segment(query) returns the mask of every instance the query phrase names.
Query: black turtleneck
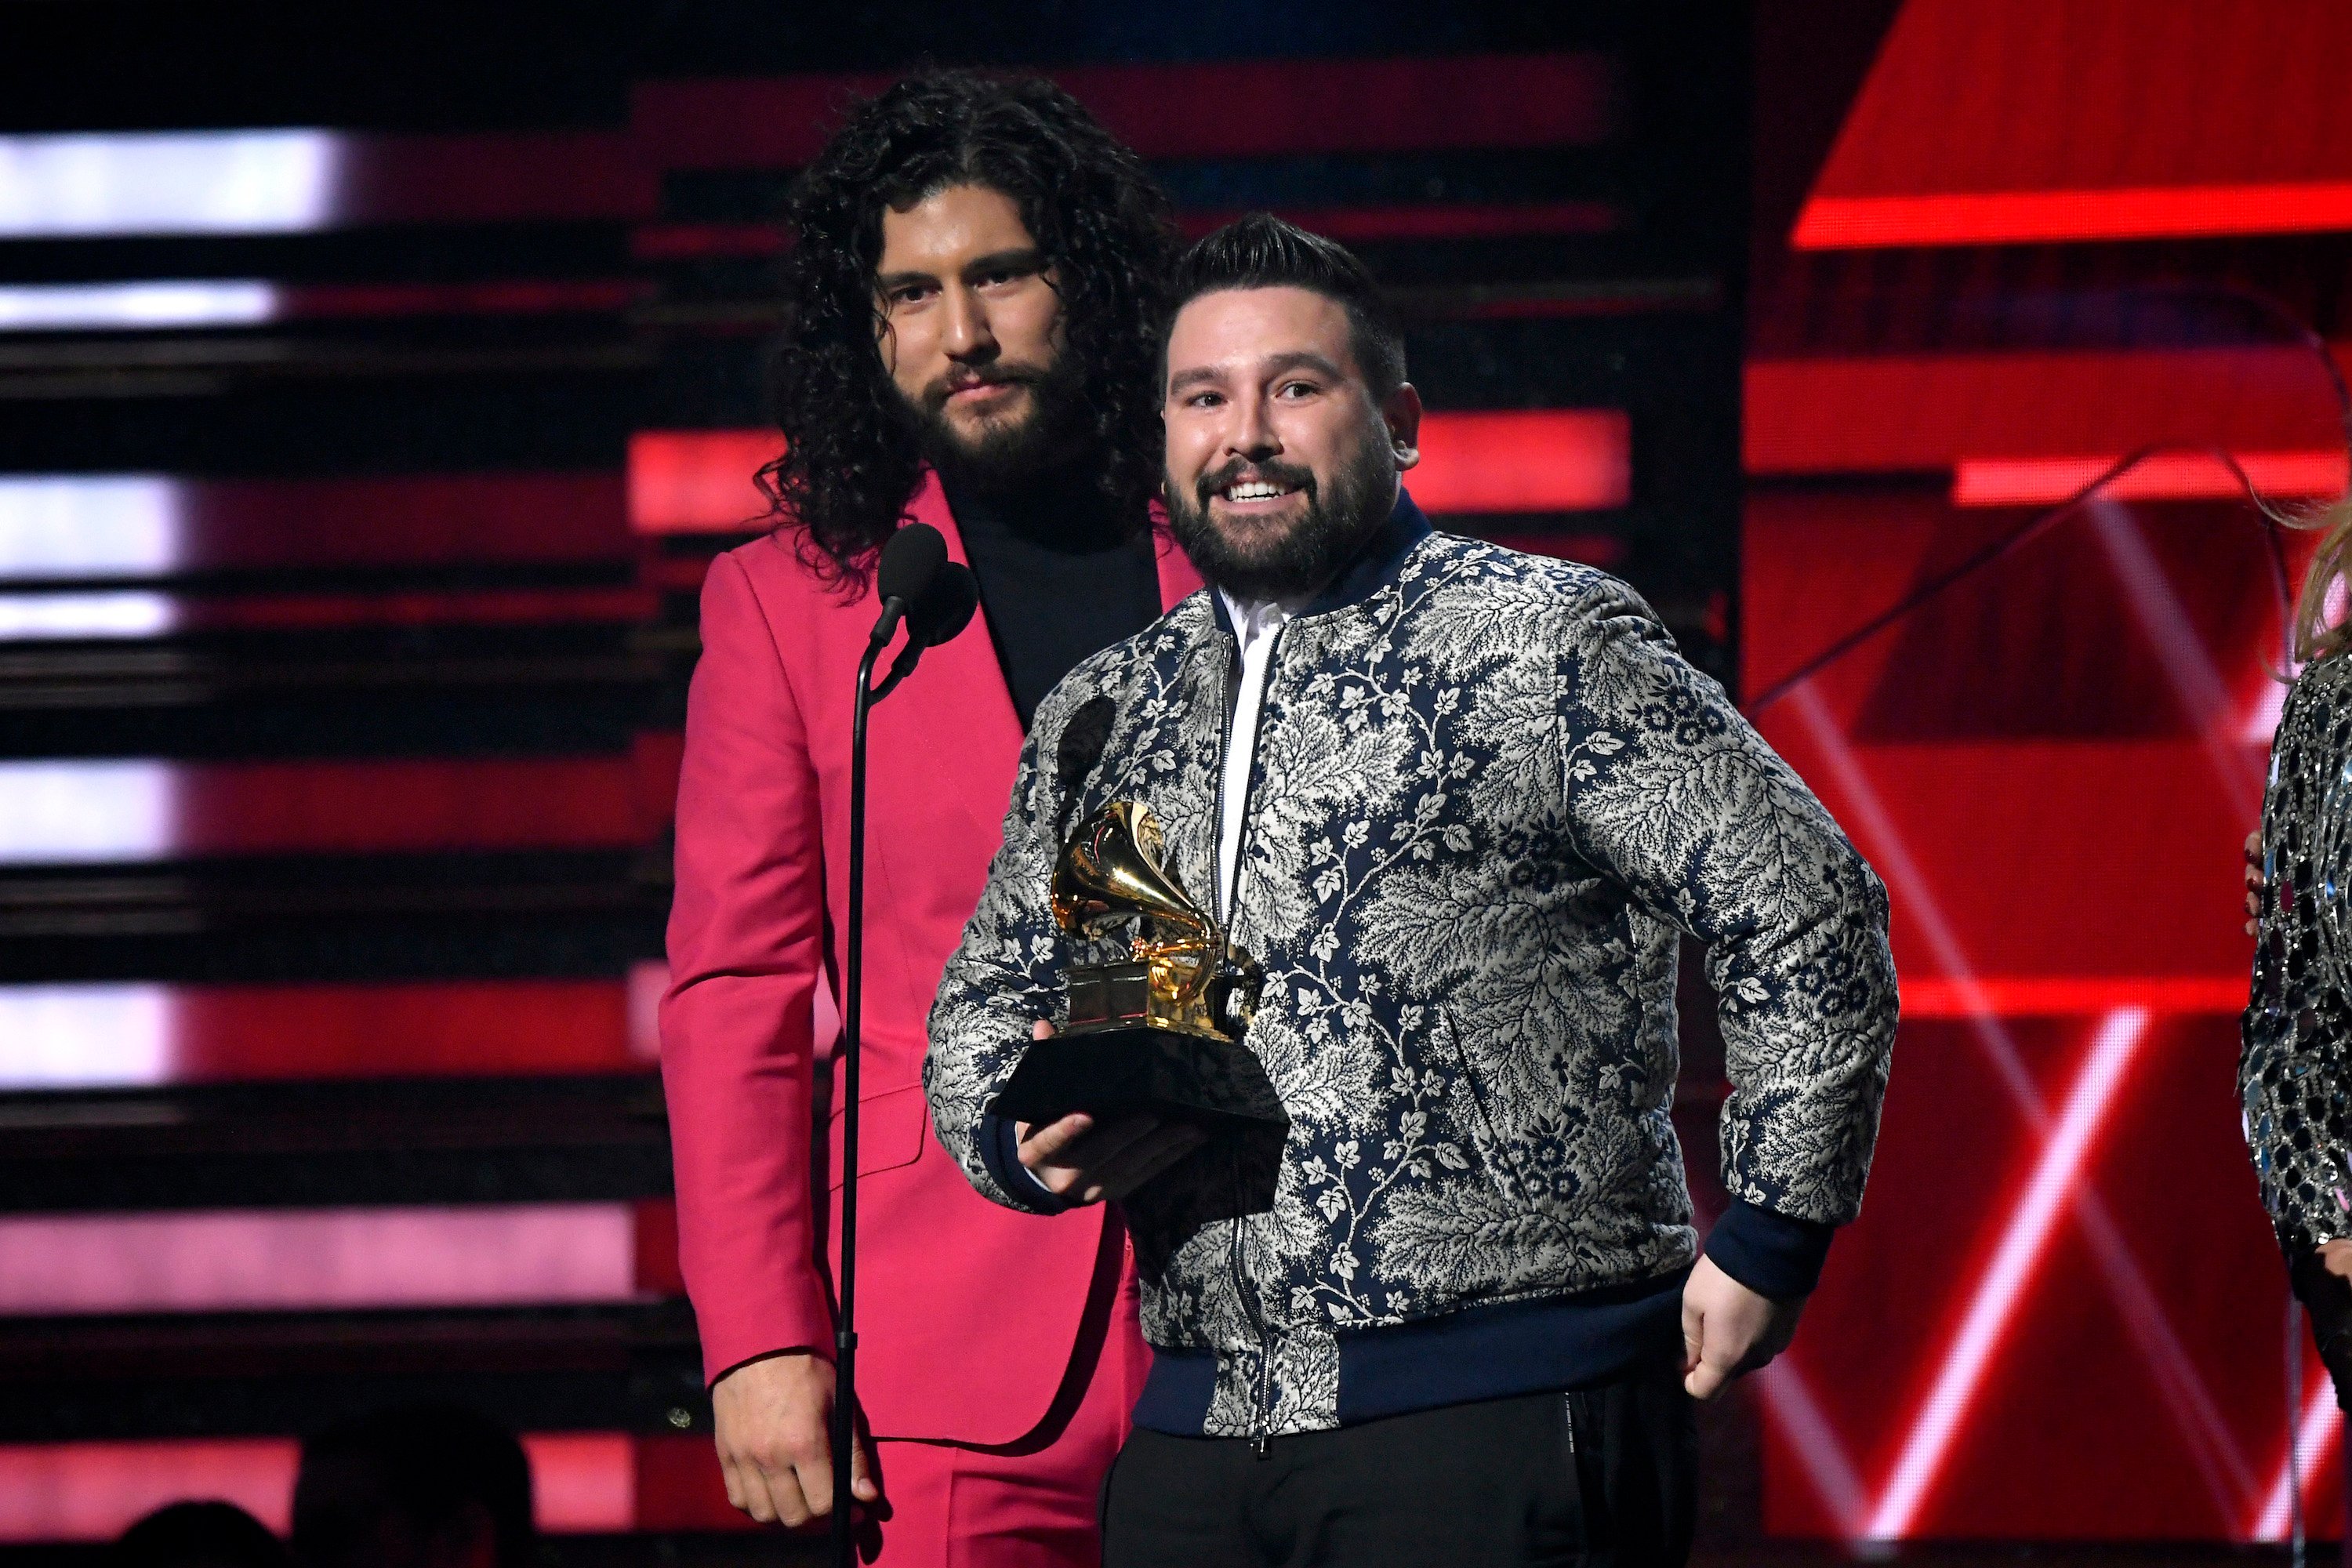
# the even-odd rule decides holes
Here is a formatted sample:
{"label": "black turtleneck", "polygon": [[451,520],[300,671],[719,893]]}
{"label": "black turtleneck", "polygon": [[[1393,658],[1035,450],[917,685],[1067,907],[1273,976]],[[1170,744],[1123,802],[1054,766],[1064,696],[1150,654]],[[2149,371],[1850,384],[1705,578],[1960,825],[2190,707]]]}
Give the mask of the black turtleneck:
{"label": "black turtleneck", "polygon": [[978,584],[984,616],[1024,730],[1052,687],[1087,657],[1141,631],[1162,613],[1153,537],[1144,520],[1122,518],[1086,478],[1063,472],[1010,492],[983,492],[943,477],[948,500]]}

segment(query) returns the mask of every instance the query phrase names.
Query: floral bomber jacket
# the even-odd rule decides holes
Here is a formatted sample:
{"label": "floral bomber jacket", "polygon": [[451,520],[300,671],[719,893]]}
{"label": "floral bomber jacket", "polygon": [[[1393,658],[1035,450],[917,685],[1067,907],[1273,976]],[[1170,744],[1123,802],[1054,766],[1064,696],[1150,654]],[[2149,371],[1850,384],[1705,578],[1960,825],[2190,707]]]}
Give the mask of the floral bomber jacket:
{"label": "floral bomber jacket", "polygon": [[[1158,1385],[1198,1379],[1187,1408],[1168,1419],[1170,1389],[1147,1390],[1139,1423],[1217,1435],[1286,1434],[1509,1387],[1507,1373],[1440,1372],[1428,1393],[1432,1362],[1538,1362],[1611,1318],[1562,1316],[1592,1303],[1658,1298],[1691,1264],[1696,1243],[1672,1110],[1677,1068],[1675,983],[1681,934],[1706,942],[1733,1089],[1720,1130],[1729,1209],[1708,1246],[1720,1267],[1770,1296],[1810,1290],[1832,1227],[1856,1215],[1874,1141],[1897,1011],[1884,887],[1826,811],[1623,584],[1590,568],[1433,531],[1407,496],[1354,565],[1279,633],[1261,711],[1232,925],[1267,978],[1247,1037],[1292,1121],[1273,1171],[1213,1144],[1128,1200]],[[987,888],[938,991],[925,1079],[939,1135],[986,1197],[1050,1213],[987,1111],[1043,1019],[1061,1021],[1065,966],[1122,955],[1059,931],[1046,892],[1063,835],[1108,800],[1140,799],[1163,825],[1170,870],[1199,899],[1213,886],[1222,763],[1238,646],[1213,592],[1074,669],[1035,714]],[[1458,1353],[1397,1335],[1435,1324],[1537,1327],[1526,1356],[1490,1337]],[[1554,1368],[1519,1381],[1568,1386],[1583,1374]],[[1421,1344],[1402,1393],[1394,1346]]]}

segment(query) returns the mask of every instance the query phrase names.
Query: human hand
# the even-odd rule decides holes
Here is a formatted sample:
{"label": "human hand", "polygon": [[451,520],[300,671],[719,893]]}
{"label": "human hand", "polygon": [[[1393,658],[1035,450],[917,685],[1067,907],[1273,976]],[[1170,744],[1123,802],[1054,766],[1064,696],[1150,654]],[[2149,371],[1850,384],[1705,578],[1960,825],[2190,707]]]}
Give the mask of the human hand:
{"label": "human hand", "polygon": [[2259,919],[2263,911],[2262,900],[2265,890],[2261,835],[2259,830],[2248,836],[2244,847],[2244,878],[2246,885],[2245,904],[2248,917],[2244,929],[2248,935],[2257,935]]}
{"label": "human hand", "polygon": [[[729,1502],[756,1521],[796,1527],[830,1515],[835,1496],[830,1435],[836,1373],[832,1363],[808,1352],[791,1352],[749,1363],[724,1374],[711,1390],[718,1452]],[[861,1432],[852,1459],[852,1494],[860,1503],[871,1504],[880,1500],[866,1437]]]}
{"label": "human hand", "polygon": [[[1206,1134],[1187,1122],[1165,1122],[1151,1115],[1128,1116],[1098,1128],[1093,1116],[1077,1112],[1040,1127],[1015,1122],[1019,1161],[1047,1190],[1066,1202],[1081,1205],[1122,1199],[1206,1142]],[[1045,1039],[1054,1032],[1050,1025],[1041,1021],[1034,1026],[1034,1038]]]}
{"label": "human hand", "polygon": [[1702,1255],[1683,1291],[1682,1321],[1685,1350],[1685,1385],[1687,1392],[1700,1400],[1715,1399],[1738,1377],[1764,1366],[1790,1344],[1807,1299],[1778,1303],[1741,1284]]}

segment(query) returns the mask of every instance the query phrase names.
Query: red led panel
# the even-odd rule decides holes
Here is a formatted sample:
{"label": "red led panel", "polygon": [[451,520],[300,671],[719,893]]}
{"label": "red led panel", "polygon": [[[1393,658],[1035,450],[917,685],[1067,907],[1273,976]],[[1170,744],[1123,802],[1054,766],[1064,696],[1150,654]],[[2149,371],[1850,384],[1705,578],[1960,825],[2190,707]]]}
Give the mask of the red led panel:
{"label": "red led panel", "polygon": [[[283,1535],[288,1530],[299,1447],[290,1437],[0,1446],[0,1542],[105,1542],[155,1508],[188,1498],[219,1499],[236,1503]],[[541,1530],[560,1535],[635,1530],[642,1511],[660,1521],[651,1528],[730,1528],[740,1517],[725,1509],[722,1489],[716,1511],[698,1485],[708,1484],[670,1447],[678,1440],[592,1432],[524,1435],[522,1442],[531,1466],[534,1509]],[[688,1439],[703,1452],[715,1482],[718,1469],[707,1439]]]}
{"label": "red led panel", "polygon": [[[2347,487],[2347,456],[2344,449],[2305,451],[2247,451],[2233,454],[2243,477],[2210,452],[2154,452],[2105,484],[2099,493],[2113,500],[2226,500],[2242,497],[2247,481],[2266,498],[2332,498],[2342,494]],[[1958,506],[2017,506],[2051,504],[2070,498],[2113,468],[2122,455],[2110,457],[2034,458],[1964,458],[1957,466],[1951,499]]]}
{"label": "red led panel", "polygon": [[[1464,203],[1278,209],[1280,216],[1307,229],[1348,243],[1606,234],[1622,227],[1622,214],[1612,205],[1601,202],[1555,202],[1507,205]],[[641,226],[631,237],[632,254],[644,260],[683,260],[713,257],[771,256],[782,250],[782,231],[772,224],[667,224]],[[1190,237],[1200,237],[1243,215],[1238,211],[1184,211],[1178,213],[1179,226]]]}
{"label": "red led panel", "polygon": [[1431,413],[1420,431],[1421,465],[1406,473],[1405,482],[1417,502],[1432,513],[1505,513],[1606,510],[1627,505],[1632,493],[1631,421],[1619,410],[1518,410],[1469,413]]}
{"label": "red led panel", "polygon": [[0,1215],[0,1316],[492,1307],[627,1301],[638,1294],[639,1225],[631,1205],[605,1203],[132,1214]]}
{"label": "red led panel", "polygon": [[628,523],[639,534],[742,531],[761,526],[770,504],[753,479],[760,468],[782,454],[782,438],[772,430],[639,431],[630,437],[626,487]]}
{"label": "red led panel", "polygon": [[2155,1016],[2176,1014],[2234,1015],[2246,1005],[2250,981],[2243,973],[2210,975],[1925,975],[1903,979],[1902,1016],[1913,1021],[2000,1017],[2091,1017],[2129,1009]]}
{"label": "red led panel", "polygon": [[2217,0],[2195,5],[2149,5],[2131,0],[1912,0],[1903,7],[1794,229],[1797,247],[2037,243],[2336,230],[2352,224],[2352,109],[2341,89],[2342,62],[2352,54],[2352,13],[2326,0]]}
{"label": "red led panel", "polygon": [[[1516,513],[1602,510],[1626,505],[1632,488],[1630,420],[1622,410],[1549,410],[1429,413],[1421,426],[1421,464],[1405,477],[1417,501],[1432,513]],[[763,430],[639,432],[631,437],[628,490],[630,523],[641,533],[730,531],[757,525],[767,507],[751,477],[782,450],[781,437]]]}
{"label": "red led panel", "polygon": [[194,479],[146,475],[0,475],[0,582],[159,578],[185,573],[628,562],[631,558],[620,474],[560,472],[316,479]]}
{"label": "red led panel", "polygon": [[2105,241],[2340,231],[2352,227],[2352,180],[2205,187],[2027,191],[1987,194],[1811,199],[1802,210],[1790,242],[1797,250]]}
{"label": "red led panel", "polygon": [[659,208],[658,181],[628,135],[604,132],[518,132],[499,133],[345,135],[340,138],[334,212],[341,224],[450,223],[618,219],[651,216]]}
{"label": "red led panel", "polygon": [[[1190,64],[1074,67],[1049,73],[1099,117],[1112,133],[1146,158],[1171,159],[1587,145],[1605,141],[1615,130],[1617,92],[1613,65],[1600,54],[1567,53],[1343,60],[1243,60]],[[632,127],[647,157],[667,169],[798,166],[814,158],[849,98],[877,94],[896,79],[889,74],[658,81],[635,88]]]}
{"label": "red led panel", "polygon": [[2340,448],[2341,437],[2327,367],[2307,350],[2280,347],[2113,352],[2061,351],[1867,356],[1752,362],[1745,372],[1743,448],[1747,471],[1759,475],[1939,472],[1974,457],[2084,460],[2083,454],[2120,454],[2163,442],[2263,454],[2309,454]]}
{"label": "red led panel", "polygon": [[[2016,1540],[2231,1541],[2278,1538],[2288,1519],[2284,1275],[2248,1170],[2233,1077],[2251,947],[2239,930],[2239,843],[2259,809],[2279,615],[2267,544],[2242,505],[2101,500],[1858,647],[1759,714],[1759,726],[1850,832],[1888,887],[1904,1010],[1876,1160],[1861,1220],[1842,1235],[1793,1349],[1759,1385],[1766,1419],[1765,1521],[1780,1535]],[[1922,487],[1760,489],[1750,500],[1744,561],[1746,668],[1769,684],[2006,527]],[[2299,1471],[2315,1538],[2341,1530],[2333,1432],[2315,1386],[2304,1391],[2306,1461]]]}
{"label": "red led panel", "polygon": [[[1281,208],[1278,215],[1312,232],[1348,243],[1606,234],[1622,227],[1622,215],[1611,204],[1597,202],[1562,202],[1518,205],[1434,204],[1372,207]],[[1244,215],[1239,211],[1187,211],[1179,214],[1180,226],[1189,237],[1199,237]]]}
{"label": "red led panel", "polygon": [[369,984],[203,985],[95,983],[0,986],[0,1089],[189,1084],[285,1079],[605,1072],[642,1068],[657,1055],[649,1017],[661,968],[652,965],[643,982],[521,980]]}

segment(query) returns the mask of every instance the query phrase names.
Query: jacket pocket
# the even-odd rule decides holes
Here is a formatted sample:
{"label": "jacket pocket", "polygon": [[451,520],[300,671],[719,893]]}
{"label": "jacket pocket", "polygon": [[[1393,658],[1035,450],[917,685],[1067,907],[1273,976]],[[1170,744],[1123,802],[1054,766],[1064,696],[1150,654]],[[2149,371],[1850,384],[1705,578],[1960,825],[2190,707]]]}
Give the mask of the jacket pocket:
{"label": "jacket pocket", "polygon": [[1527,1197],[1513,1163],[1494,1123],[1486,1089],[1475,1072],[1449,1015],[1438,1010],[1432,1027],[1438,1037],[1440,1059],[1448,1064],[1448,1104],[1455,1125],[1471,1142],[1482,1171],[1499,1194],[1515,1207],[1527,1207]]}
{"label": "jacket pocket", "polygon": [[[862,1101],[858,1173],[860,1177],[911,1164],[920,1157],[929,1124],[929,1104],[921,1086],[917,1084],[868,1095]],[[842,1184],[845,1117],[837,1110],[830,1121],[827,1167],[830,1187],[837,1191]]]}

